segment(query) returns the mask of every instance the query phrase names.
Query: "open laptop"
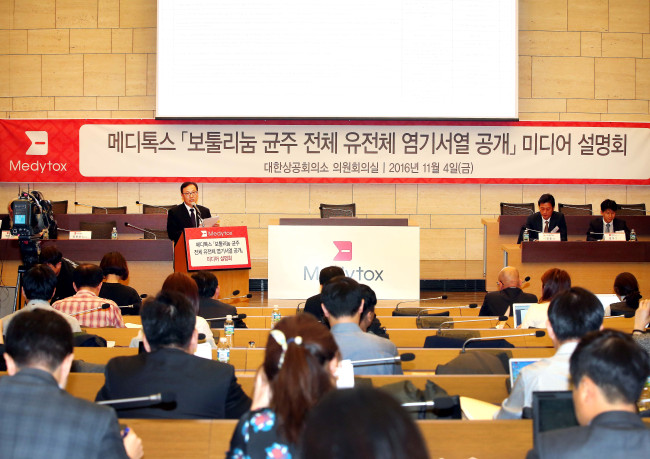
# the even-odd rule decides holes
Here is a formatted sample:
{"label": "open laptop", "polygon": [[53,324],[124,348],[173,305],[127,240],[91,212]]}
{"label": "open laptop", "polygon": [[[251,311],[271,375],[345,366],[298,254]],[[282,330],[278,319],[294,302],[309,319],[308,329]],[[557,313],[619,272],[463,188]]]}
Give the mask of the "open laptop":
{"label": "open laptop", "polygon": [[513,319],[515,328],[519,327],[523,321],[523,319],[528,311],[532,303],[513,303]]}
{"label": "open laptop", "polygon": [[611,316],[611,307],[610,309],[611,304],[618,303],[621,301],[615,294],[594,294],[596,296],[603,306],[605,312],[605,316]]}
{"label": "open laptop", "polygon": [[537,444],[540,434],[547,431],[572,427],[579,425],[575,416],[573,400],[571,391],[546,391],[544,392],[533,392],[532,406],[533,428],[533,445]]}
{"label": "open laptop", "polygon": [[537,361],[541,360],[541,358],[510,358],[509,361],[510,383],[510,387],[512,387],[521,370],[525,367]]}

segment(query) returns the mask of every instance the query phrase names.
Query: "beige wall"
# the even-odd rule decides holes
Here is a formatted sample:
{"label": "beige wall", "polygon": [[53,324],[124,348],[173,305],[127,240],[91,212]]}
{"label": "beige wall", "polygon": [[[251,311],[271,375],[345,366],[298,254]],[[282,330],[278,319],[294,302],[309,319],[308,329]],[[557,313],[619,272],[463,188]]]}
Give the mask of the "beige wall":
{"label": "beige wall", "polygon": [[[156,0],[0,0],[0,118],[153,118],[155,102],[156,32]],[[631,121],[650,122],[650,0],[519,0],[519,64],[520,120]],[[535,201],[542,192],[552,191],[559,202],[598,204],[607,196],[621,203],[647,202],[650,206],[650,188],[645,186],[535,185],[422,185],[205,184],[201,188],[203,203],[221,215],[224,224],[243,224],[249,227],[254,258],[266,258],[266,227],[282,216],[317,215],[319,202],[342,203],[355,201],[360,216],[408,216],[411,224],[421,226],[421,259],[477,260],[482,258],[482,217],[498,215],[498,202]],[[166,204],[180,201],[176,184],[37,184],[49,199],[88,202],[100,205],[129,205],[129,212],[139,212],[135,201]],[[0,203],[14,198],[20,184],[0,184]]]}

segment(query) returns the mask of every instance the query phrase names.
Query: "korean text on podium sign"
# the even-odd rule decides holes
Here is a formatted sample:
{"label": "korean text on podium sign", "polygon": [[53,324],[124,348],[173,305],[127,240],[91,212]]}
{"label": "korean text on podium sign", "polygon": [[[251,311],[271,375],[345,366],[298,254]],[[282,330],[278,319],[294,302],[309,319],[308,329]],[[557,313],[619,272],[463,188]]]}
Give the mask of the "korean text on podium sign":
{"label": "korean text on podium sign", "polygon": [[188,258],[188,270],[251,268],[247,230],[245,226],[231,227],[185,228],[186,251]]}

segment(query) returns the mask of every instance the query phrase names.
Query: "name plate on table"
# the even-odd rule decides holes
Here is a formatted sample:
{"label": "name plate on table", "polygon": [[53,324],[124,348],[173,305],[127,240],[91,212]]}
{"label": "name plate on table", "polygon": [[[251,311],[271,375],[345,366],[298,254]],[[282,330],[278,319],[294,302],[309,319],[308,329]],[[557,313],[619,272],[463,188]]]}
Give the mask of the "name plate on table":
{"label": "name plate on table", "polygon": [[1,233],[1,239],[18,239],[18,237],[17,235],[15,236],[11,234],[10,230],[3,230]]}
{"label": "name plate on table", "polygon": [[538,240],[541,241],[560,241],[562,236],[558,233],[539,233]]}
{"label": "name plate on table", "polygon": [[611,233],[607,233],[603,234],[603,241],[626,241],[626,237],[624,231],[620,231],[620,232]]}
{"label": "name plate on table", "polygon": [[185,235],[188,270],[251,268],[247,230],[245,226],[231,227],[185,228]]}
{"label": "name plate on table", "polygon": [[69,239],[82,240],[86,240],[91,239],[92,235],[92,231],[70,231],[69,234]]}

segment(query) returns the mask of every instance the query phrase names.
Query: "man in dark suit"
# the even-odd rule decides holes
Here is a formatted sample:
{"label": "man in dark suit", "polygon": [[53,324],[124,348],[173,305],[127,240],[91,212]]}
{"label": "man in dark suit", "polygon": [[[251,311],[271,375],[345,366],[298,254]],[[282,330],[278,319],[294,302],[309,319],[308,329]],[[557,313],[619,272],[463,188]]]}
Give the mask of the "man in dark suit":
{"label": "man in dark suit", "polygon": [[169,210],[167,216],[167,230],[169,239],[176,243],[182,234],[184,229],[202,226],[202,221],[211,217],[210,210],[206,207],[197,204],[199,196],[198,193],[198,185],[194,182],[184,182],[180,187],[183,203]]}
{"label": "man in dark suit", "polygon": [[584,458],[588,457],[627,458],[647,458],[650,450],[650,431],[637,414],[636,402],[640,396],[650,372],[650,357],[626,334],[611,329],[587,334],[576,348],[570,359],[570,371],[573,384],[573,397],[576,417],[580,426],[543,432],[533,450],[529,451],[527,458]]}
{"label": "man in dark suit", "polygon": [[554,197],[550,194],[542,194],[538,200],[539,212],[529,216],[526,221],[525,225],[521,228],[517,243],[522,243],[524,230],[527,228],[529,231],[530,240],[538,240],[540,232],[549,233],[559,232],[561,241],[567,241],[567,228],[565,218],[562,213],[554,211],[555,203]]}
{"label": "man in dark suit", "polygon": [[519,273],[517,269],[513,267],[505,267],[499,272],[497,284],[499,290],[487,293],[485,297],[478,316],[501,316],[507,314],[512,317],[513,313],[512,307],[513,303],[537,303],[538,299],[534,294],[523,292],[521,288],[522,283],[519,277]]}
{"label": "man in dark suit", "polygon": [[117,418],[113,409],[97,405],[74,397],[64,390],[73,359],[73,336],[70,326],[60,315],[52,311],[38,309],[20,314],[13,319],[8,326],[5,359],[9,376],[0,379],[0,457],[9,458],[45,457],[50,458],[142,458],[142,443],[132,430],[122,440]]}
{"label": "man in dark suit", "polygon": [[[192,278],[197,285],[199,294],[199,310],[198,315],[206,319],[225,317],[228,315],[236,316],[238,314],[236,307],[217,300],[219,296],[220,291],[217,277],[211,271],[199,271],[192,274]],[[226,320],[210,321],[211,328],[223,328]],[[248,328],[242,319],[235,319],[235,328]]]}
{"label": "man in dark suit", "polygon": [[[325,323],[327,320],[324,316],[322,305],[321,295],[320,293],[307,299],[304,308],[304,312],[309,313],[316,317],[320,321]],[[345,276],[344,270],[338,266],[331,266],[324,268],[320,271],[319,276],[320,289],[322,290],[324,285],[326,285],[332,278],[339,276]],[[325,324],[329,326],[329,322]]]}
{"label": "man in dark suit", "polygon": [[214,419],[226,418],[237,419],[250,408],[251,401],[238,383],[231,365],[193,355],[197,345],[198,333],[195,328],[196,317],[194,309],[185,295],[175,292],[161,292],[152,300],[146,301],[141,309],[141,317],[144,334],[143,342],[146,352],[135,356],[113,358],[108,362],[105,372],[105,383],[98,393],[95,400],[103,400],[144,396],[159,393],[169,393],[175,400],[154,405],[124,404],[115,407],[120,418]]}
{"label": "man in dark suit", "polygon": [[596,218],[591,221],[587,233],[587,240],[590,241],[603,240],[603,233],[610,233],[622,231],[625,233],[626,240],[629,240],[630,232],[625,221],[621,219],[616,218],[616,211],[618,210],[618,206],[616,202],[607,198],[601,204],[601,212],[602,218]]}

